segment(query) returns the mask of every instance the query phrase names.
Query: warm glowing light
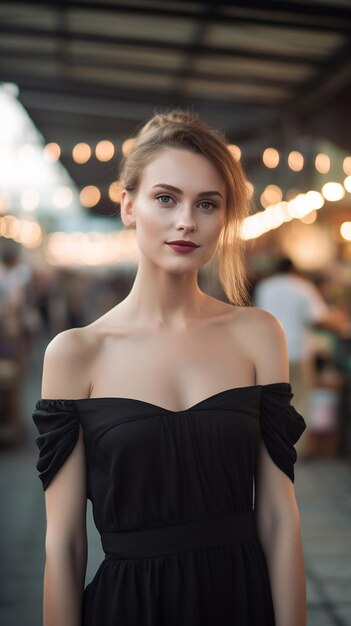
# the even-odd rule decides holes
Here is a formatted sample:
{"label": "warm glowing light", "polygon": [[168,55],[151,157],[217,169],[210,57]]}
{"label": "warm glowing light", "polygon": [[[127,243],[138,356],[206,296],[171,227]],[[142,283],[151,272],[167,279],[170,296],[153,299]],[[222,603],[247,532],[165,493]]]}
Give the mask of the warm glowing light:
{"label": "warm glowing light", "polygon": [[301,222],[305,223],[306,224],[312,224],[316,221],[317,217],[317,212],[316,210],[312,210],[312,211],[308,213],[300,218]]}
{"label": "warm glowing light", "polygon": [[249,200],[250,199],[253,197],[254,193],[254,188],[253,184],[249,181],[247,179],[246,183],[246,187]]}
{"label": "warm glowing light", "polygon": [[324,204],[324,199],[321,193],[313,190],[311,190],[306,193],[307,202],[308,200],[309,204],[309,205],[312,210],[317,210],[321,208]]}
{"label": "warm glowing light", "polygon": [[351,174],[344,179],[344,183],[343,183],[346,190],[351,193]]}
{"label": "warm glowing light", "polygon": [[101,161],[104,162],[108,161],[113,158],[115,150],[114,146],[112,142],[107,140],[102,140],[96,145],[95,152],[96,158]]}
{"label": "warm glowing light", "polygon": [[269,168],[275,168],[278,166],[280,158],[279,153],[275,148],[269,147],[264,150],[262,157],[264,165]]}
{"label": "warm glowing light", "polygon": [[73,199],[73,195],[72,190],[68,187],[63,186],[56,189],[53,194],[52,198],[54,205],[58,208],[63,209],[68,207],[71,203]]}
{"label": "warm glowing light", "polygon": [[3,237],[10,239],[15,239],[19,233],[20,227],[20,220],[16,216],[8,214],[1,218],[2,225],[1,229]]}
{"label": "warm glowing light", "polygon": [[344,197],[345,193],[345,188],[339,183],[333,182],[329,182],[322,186],[322,193],[325,199],[329,201],[336,201],[340,200]]}
{"label": "warm glowing light", "polygon": [[121,185],[120,181],[116,181],[109,185],[109,196],[112,202],[117,202],[118,204],[121,200],[122,185]]}
{"label": "warm glowing light", "polygon": [[297,151],[293,151],[289,153],[288,158],[288,164],[290,168],[291,169],[297,172],[302,170],[304,163],[304,158],[302,154]]}
{"label": "warm glowing light", "polygon": [[40,196],[38,190],[34,188],[27,188],[22,192],[21,197],[21,202],[22,208],[26,211],[31,211],[37,208],[39,204]]}
{"label": "warm glowing light", "polygon": [[340,227],[340,233],[343,238],[348,241],[351,241],[351,221],[345,221],[347,222],[343,222]]}
{"label": "warm glowing light", "polygon": [[50,234],[47,238],[47,244],[45,248],[45,253],[47,260],[51,265],[60,266],[80,266],[84,265],[91,266],[97,266],[105,264],[111,264],[115,267],[117,263],[122,263],[129,262],[138,263],[139,251],[136,240],[135,231],[125,229],[106,234],[94,231],[88,232],[83,232],[79,231],[68,233],[57,231]]}
{"label": "warm glowing light", "polygon": [[278,186],[273,184],[269,184],[265,189],[261,197],[263,196],[266,203],[266,207],[269,204],[273,204],[277,203],[281,201],[283,196],[281,188]]}
{"label": "warm glowing light", "polygon": [[262,194],[260,196],[260,202],[262,207],[267,208],[270,203],[266,200],[264,192],[262,192]]}
{"label": "warm glowing light", "polygon": [[96,205],[99,201],[101,197],[100,190],[96,186],[90,185],[83,188],[80,193],[79,197],[81,204],[85,207],[90,208]]}
{"label": "warm glowing light", "polygon": [[122,152],[124,156],[127,156],[131,150],[135,140],[134,138],[127,138],[122,144]]}
{"label": "warm glowing light", "polygon": [[241,151],[240,147],[234,144],[228,144],[227,149],[228,147],[228,149],[232,155],[236,160],[240,160],[241,156]]}
{"label": "warm glowing light", "polygon": [[288,208],[289,214],[293,217],[297,218],[301,218],[306,215],[311,211],[311,204],[306,194],[301,193],[288,203]]}
{"label": "warm glowing light", "polygon": [[0,214],[5,214],[9,209],[11,204],[10,195],[7,193],[2,193],[0,196]]}
{"label": "warm glowing light", "polygon": [[27,219],[21,219],[20,222],[18,236],[14,239],[22,245],[28,248],[36,248],[41,244],[42,240],[42,233],[40,225],[36,221]]}
{"label": "warm glowing light", "polygon": [[87,162],[90,158],[92,152],[90,146],[86,143],[79,143],[74,146],[74,147],[72,151],[72,156],[74,161],[79,164],[83,164]]}
{"label": "warm glowing light", "polygon": [[60,158],[61,154],[61,150],[60,145],[54,142],[51,142],[46,145],[43,149],[43,155],[45,160],[50,163],[55,162]]}
{"label": "warm glowing light", "polygon": [[343,168],[344,172],[347,176],[351,175],[351,156],[348,156],[344,159],[343,164]]}
{"label": "warm glowing light", "polygon": [[329,156],[323,153],[318,153],[315,159],[315,167],[318,172],[322,174],[328,173],[330,169],[330,160]]}

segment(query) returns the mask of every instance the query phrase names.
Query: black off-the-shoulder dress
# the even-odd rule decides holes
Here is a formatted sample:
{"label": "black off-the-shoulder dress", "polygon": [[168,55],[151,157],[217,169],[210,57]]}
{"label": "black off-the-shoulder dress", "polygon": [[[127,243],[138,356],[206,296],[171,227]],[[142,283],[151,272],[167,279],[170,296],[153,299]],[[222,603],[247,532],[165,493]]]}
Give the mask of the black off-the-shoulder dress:
{"label": "black off-the-shoulder dress", "polygon": [[254,510],[254,483],[259,445],[262,437],[273,462],[294,482],[294,466],[297,456],[294,446],[306,427],[304,419],[291,404],[293,394],[290,383],[279,382],[227,389],[203,400],[185,410],[174,411],[137,399],[113,397],[75,399],[39,399],[32,416],[40,435],[35,438],[39,451],[37,467],[44,491],[73,450],[82,427],[86,454],[87,496],[92,502],[94,520],[100,535],[105,556],[91,582],[84,588],[81,626],[275,626],[271,589],[266,561],[256,530]]}

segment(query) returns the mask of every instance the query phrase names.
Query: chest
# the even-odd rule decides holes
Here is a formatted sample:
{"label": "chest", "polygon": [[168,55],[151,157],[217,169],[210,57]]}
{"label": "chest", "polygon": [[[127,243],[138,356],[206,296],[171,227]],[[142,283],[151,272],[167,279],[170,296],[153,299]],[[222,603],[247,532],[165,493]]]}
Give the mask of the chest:
{"label": "chest", "polygon": [[142,333],[116,338],[110,336],[102,342],[95,364],[91,386],[91,396],[98,397],[120,396],[142,400],[163,406],[176,411],[193,404],[211,395],[228,388],[254,384],[254,366],[242,342],[236,340],[224,329],[207,329],[202,331]]}

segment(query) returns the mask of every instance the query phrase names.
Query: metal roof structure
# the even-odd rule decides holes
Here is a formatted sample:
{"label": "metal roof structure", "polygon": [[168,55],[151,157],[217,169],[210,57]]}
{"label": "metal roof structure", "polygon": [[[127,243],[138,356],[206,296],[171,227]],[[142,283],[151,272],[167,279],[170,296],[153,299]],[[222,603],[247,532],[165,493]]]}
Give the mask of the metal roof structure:
{"label": "metal roof structure", "polygon": [[267,145],[295,147],[294,141],[301,136],[327,139],[346,151],[350,151],[351,135],[348,119],[351,101],[351,0],[299,0],[185,1],[116,0],[82,2],[75,0],[26,2],[15,0],[4,0],[0,9],[0,81],[17,83],[19,90],[19,98],[46,140],[60,143],[62,161],[79,188],[94,183],[103,190],[102,200],[92,211],[98,214],[110,214],[112,205],[107,196],[108,187],[115,175],[116,159],[105,164],[91,158],[85,165],[79,165],[72,160],[72,147],[83,140],[93,147],[100,139],[110,139],[119,151],[123,141],[157,109],[183,106],[198,113],[212,126],[222,129],[230,141],[240,146],[249,172],[258,167],[262,150]]}

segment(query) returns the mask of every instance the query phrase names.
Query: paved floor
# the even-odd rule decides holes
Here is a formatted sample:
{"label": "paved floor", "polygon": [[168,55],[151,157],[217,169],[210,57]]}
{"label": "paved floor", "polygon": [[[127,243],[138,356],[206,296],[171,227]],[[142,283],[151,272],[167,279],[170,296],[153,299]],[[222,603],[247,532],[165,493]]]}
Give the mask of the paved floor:
{"label": "paved floor", "polygon": [[[0,521],[1,560],[0,571],[0,626],[41,626],[42,580],[44,564],[45,513],[43,492],[34,468],[37,456],[37,448],[34,442],[35,430],[31,417],[35,402],[40,397],[41,349],[37,349],[23,394],[24,413],[27,424],[27,438],[20,450],[0,452],[0,499],[2,506]],[[308,607],[308,626],[351,626],[351,461],[338,459],[297,462],[295,487],[302,518],[302,531],[307,579]],[[88,531],[89,553],[86,583],[90,581],[103,557],[98,534],[93,523],[90,502],[88,500]]]}

